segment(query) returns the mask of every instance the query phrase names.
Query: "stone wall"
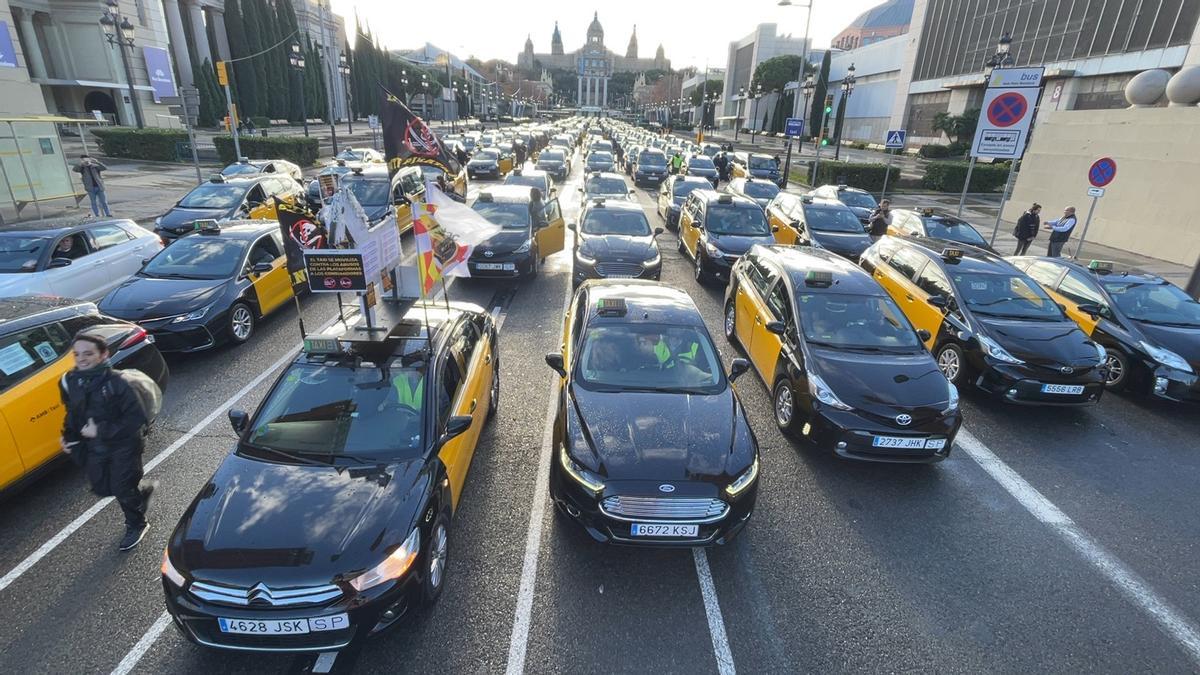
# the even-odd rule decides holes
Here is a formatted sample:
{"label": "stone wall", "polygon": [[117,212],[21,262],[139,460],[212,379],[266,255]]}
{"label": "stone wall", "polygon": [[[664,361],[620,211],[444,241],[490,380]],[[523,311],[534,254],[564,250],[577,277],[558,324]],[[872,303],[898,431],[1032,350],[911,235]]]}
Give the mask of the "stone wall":
{"label": "stone wall", "polygon": [[1200,181],[1200,111],[1195,107],[1171,107],[1080,111],[1041,111],[1011,199],[1004,211],[1004,219],[1013,223],[1029,204],[1036,201],[1044,206],[1043,220],[1057,218],[1065,206],[1076,206],[1080,220],[1072,240],[1079,238],[1091,199],[1088,195],[1087,170],[1096,159],[1107,156],[1116,159],[1119,172],[1098,202],[1086,240],[1191,267],[1200,256],[1200,201],[1197,192]]}

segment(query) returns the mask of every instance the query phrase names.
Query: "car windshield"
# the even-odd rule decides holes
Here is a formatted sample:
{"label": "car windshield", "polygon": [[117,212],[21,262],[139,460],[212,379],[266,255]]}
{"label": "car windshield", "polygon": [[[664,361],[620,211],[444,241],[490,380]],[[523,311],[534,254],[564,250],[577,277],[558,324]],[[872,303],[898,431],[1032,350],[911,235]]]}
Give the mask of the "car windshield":
{"label": "car windshield", "polygon": [[937,217],[923,217],[927,236],[965,243],[970,245],[987,247],[987,242],[972,226],[965,222]]}
{"label": "car windshield", "polygon": [[346,149],[338,153],[335,158],[350,161],[364,161],[368,153],[364,150]]}
{"label": "car windshield", "polygon": [[368,207],[374,207],[388,204],[390,200],[390,181],[382,176],[374,179],[354,176],[342,178],[341,185],[349,188],[361,205]]}
{"label": "car windshield", "polygon": [[521,185],[538,188],[544,193],[548,192],[547,182],[545,176],[529,175],[518,175],[514,174],[508,176],[503,183],[506,185]]}
{"label": "car windshield", "polygon": [[914,350],[922,347],[912,327],[889,296],[854,295],[833,293],[798,294],[798,307],[805,336],[808,341],[841,348],[895,348]]}
{"label": "car windshield", "polygon": [[495,161],[499,159],[499,152],[488,147],[477,152],[473,159]]}
{"label": "car windshield", "polygon": [[688,163],[689,169],[713,169],[715,166],[710,158],[700,155],[702,156],[695,156],[690,159]]}
{"label": "car windshield", "polygon": [[487,220],[508,230],[527,230],[530,226],[528,204],[512,202],[489,202],[476,200],[472,208]]}
{"label": "car windshield", "polygon": [[873,196],[867,193],[846,190],[839,193],[839,198],[842,203],[848,206],[859,208],[875,209],[878,205]]}
{"label": "car windshield", "polygon": [[239,205],[248,190],[247,186],[213,183],[206,183],[195,188],[182,199],[178,206],[185,208],[214,209],[228,209]]}
{"label": "car windshield", "polygon": [[749,159],[749,168],[752,170],[773,170],[778,169],[778,164],[773,158],[765,157],[751,156]]}
{"label": "car windshield", "polygon": [[626,195],[628,190],[623,179],[616,177],[597,176],[595,177],[589,177],[585,186],[585,192],[589,195]]}
{"label": "car windshield", "polygon": [[659,324],[606,323],[587,329],[579,354],[577,376],[587,388],[614,391],[642,390],[706,394],[718,393],[724,389],[725,382],[716,350],[707,335],[694,327]]}
{"label": "car windshield", "polygon": [[1000,274],[957,272],[951,266],[950,276],[958,295],[958,301],[977,314],[1009,318],[1040,320],[1059,320],[1063,318],[1062,311],[1037,283],[1023,276]]}
{"label": "car windshield", "polygon": [[710,204],[705,225],[709,232],[717,235],[766,236],[771,233],[763,212],[756,204],[752,207],[728,205]]}
{"label": "car windshield", "polygon": [[587,162],[592,163],[610,163],[614,160],[612,154],[608,152],[601,152],[597,151],[590,154]]}
{"label": "car windshield", "polygon": [[813,231],[852,233],[863,234],[864,230],[860,220],[845,206],[831,206],[805,205],[804,210],[807,226]]}
{"label": "car windshield", "polygon": [[582,225],[582,232],[586,234],[599,235],[649,236],[651,232],[649,223],[644,214],[640,210],[634,211],[619,210],[600,208],[590,209]]}
{"label": "car windshield", "polygon": [[707,189],[712,187],[708,182],[690,181],[677,181],[673,187],[673,195],[676,201],[680,201],[693,191],[699,189]]}
{"label": "car windshield", "polygon": [[230,165],[224,168],[220,173],[225,176],[257,174],[260,172],[260,168],[252,164],[243,164],[239,163]]}
{"label": "car windshield", "polygon": [[14,273],[31,272],[35,270],[40,254],[53,242],[50,238],[20,234],[6,234],[0,236],[0,273]]}
{"label": "car windshield", "polygon": [[543,151],[539,156],[538,163],[546,162],[564,162],[564,153],[557,151]]}
{"label": "car windshield", "polygon": [[778,186],[769,183],[751,182],[746,182],[742,190],[744,194],[753,199],[773,199],[780,190]]}
{"label": "car windshield", "polygon": [[660,153],[643,152],[639,159],[639,163],[648,166],[658,166],[665,167],[666,163],[666,156]]}
{"label": "car windshield", "polygon": [[1114,281],[1102,283],[1106,290],[1120,310],[1131,319],[1149,323],[1200,328],[1200,304],[1177,287],[1166,282],[1147,283],[1143,282]]}
{"label": "car windshield", "polygon": [[424,420],[424,363],[404,367],[397,357],[383,367],[350,366],[294,363],[263,404],[246,438],[249,444],[291,452],[322,455],[339,454],[375,457],[418,457],[422,451],[422,431]]}
{"label": "car windshield", "polygon": [[150,260],[140,272],[141,276],[161,278],[179,278],[220,279],[232,277],[237,270],[248,241],[243,239],[234,239],[198,234],[177,239]]}

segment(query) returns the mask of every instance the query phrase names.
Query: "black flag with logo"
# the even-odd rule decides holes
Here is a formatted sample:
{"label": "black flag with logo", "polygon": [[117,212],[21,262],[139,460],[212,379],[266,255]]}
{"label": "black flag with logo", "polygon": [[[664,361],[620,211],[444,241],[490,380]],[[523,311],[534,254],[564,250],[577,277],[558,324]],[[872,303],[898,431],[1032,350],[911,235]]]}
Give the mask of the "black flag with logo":
{"label": "black flag with logo", "polygon": [[449,178],[455,176],[461,171],[461,167],[454,155],[420,117],[416,115],[396,96],[381,87],[384,99],[380,117],[385,148],[385,155],[390,175],[406,166],[431,166],[441,169]]}
{"label": "black flag with logo", "polygon": [[274,197],[277,215],[283,237],[287,267],[294,292],[308,287],[303,257],[304,250],[329,248],[328,234],[317,215],[303,205],[289,203]]}

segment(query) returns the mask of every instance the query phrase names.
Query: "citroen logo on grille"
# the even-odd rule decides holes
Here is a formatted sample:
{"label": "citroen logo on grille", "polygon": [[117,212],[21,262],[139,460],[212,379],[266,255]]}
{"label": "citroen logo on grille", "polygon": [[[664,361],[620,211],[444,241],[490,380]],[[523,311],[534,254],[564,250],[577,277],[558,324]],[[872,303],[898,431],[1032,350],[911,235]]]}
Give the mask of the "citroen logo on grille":
{"label": "citroen logo on grille", "polygon": [[675,491],[675,486],[668,484],[661,484],[658,488],[661,492],[666,493],[670,493]]}
{"label": "citroen logo on grille", "polygon": [[1073,367],[1065,366],[1059,369],[1061,374],[1072,374],[1074,371]]}
{"label": "citroen logo on grille", "polygon": [[902,426],[906,426],[912,423],[912,416],[908,414],[898,414],[895,419],[897,423]]}
{"label": "citroen logo on grille", "polygon": [[251,604],[264,604],[273,605],[274,601],[271,595],[269,588],[260,582],[250,589],[247,595],[247,601]]}
{"label": "citroen logo on grille", "polygon": [[494,252],[491,250],[486,250],[482,252],[484,256],[489,258],[494,256]]}

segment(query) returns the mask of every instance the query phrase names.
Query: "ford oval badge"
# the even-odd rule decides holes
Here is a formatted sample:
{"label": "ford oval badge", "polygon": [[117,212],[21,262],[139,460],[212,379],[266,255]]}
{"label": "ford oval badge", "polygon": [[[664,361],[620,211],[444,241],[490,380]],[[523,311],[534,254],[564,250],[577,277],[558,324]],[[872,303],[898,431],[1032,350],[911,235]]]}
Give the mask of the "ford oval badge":
{"label": "ford oval badge", "polygon": [[661,484],[658,488],[661,492],[666,493],[670,493],[675,491],[675,486],[668,484]]}

